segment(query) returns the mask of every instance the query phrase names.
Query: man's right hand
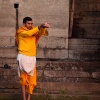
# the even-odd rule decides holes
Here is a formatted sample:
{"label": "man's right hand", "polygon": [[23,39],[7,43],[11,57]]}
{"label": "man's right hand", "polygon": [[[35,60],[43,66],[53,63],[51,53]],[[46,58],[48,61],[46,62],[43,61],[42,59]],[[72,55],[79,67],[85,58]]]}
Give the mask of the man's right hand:
{"label": "man's right hand", "polygon": [[40,29],[43,28],[50,28],[50,24],[47,22],[44,23],[37,27]]}

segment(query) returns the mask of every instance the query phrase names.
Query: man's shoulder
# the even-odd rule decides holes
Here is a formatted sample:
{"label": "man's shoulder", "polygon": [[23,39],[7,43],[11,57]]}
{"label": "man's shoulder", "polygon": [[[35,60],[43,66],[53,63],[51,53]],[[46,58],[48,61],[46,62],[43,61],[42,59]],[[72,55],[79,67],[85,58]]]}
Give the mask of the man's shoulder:
{"label": "man's shoulder", "polygon": [[17,33],[19,33],[28,29],[23,26],[22,26],[17,29]]}
{"label": "man's shoulder", "polygon": [[18,30],[24,30],[28,29],[24,26],[22,26],[17,29]]}

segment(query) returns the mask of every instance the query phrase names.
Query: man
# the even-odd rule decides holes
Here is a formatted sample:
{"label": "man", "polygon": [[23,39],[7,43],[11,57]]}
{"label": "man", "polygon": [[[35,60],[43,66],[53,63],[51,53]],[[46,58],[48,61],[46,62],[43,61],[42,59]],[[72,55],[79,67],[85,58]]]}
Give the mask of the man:
{"label": "man", "polygon": [[[50,26],[50,24],[46,22],[47,23],[41,24],[41,25],[37,27],[33,26],[32,18],[28,17],[25,17],[23,20],[23,26],[18,29],[16,33],[16,41],[18,49],[18,56],[17,58],[19,66],[18,68],[18,72],[21,86],[22,92],[23,100],[30,100],[30,95],[31,95],[33,90],[36,85],[36,45],[38,42],[38,41],[42,35],[46,35],[47,37],[48,33],[48,32],[46,28],[49,28]],[[28,93],[28,95],[26,98],[26,93]]]}

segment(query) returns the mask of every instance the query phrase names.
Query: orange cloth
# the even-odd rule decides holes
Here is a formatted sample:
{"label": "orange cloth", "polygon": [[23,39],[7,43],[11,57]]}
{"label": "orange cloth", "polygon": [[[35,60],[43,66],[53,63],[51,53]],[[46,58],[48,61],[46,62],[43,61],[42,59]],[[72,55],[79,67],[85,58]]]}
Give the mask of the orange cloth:
{"label": "orange cloth", "polygon": [[20,72],[20,83],[21,85],[25,85],[26,87],[26,91],[31,94],[33,93],[33,90],[37,83],[36,82],[36,66],[34,69],[34,74],[35,75],[31,76],[26,73]]}
{"label": "orange cloth", "polygon": [[[36,44],[42,35],[43,35],[47,36],[48,34],[48,30],[47,32],[46,28],[41,28],[39,31],[38,27],[34,27],[34,25],[31,30],[28,29],[24,26],[23,26],[17,30],[16,35],[16,41],[18,48],[18,53],[21,54],[28,56],[36,56]],[[32,92],[34,88],[36,85],[36,67],[34,70],[34,74],[35,75],[31,76],[26,73],[20,71],[20,78],[19,76],[20,80],[20,84],[22,85],[25,85],[26,87],[26,91],[31,94],[32,94]]]}

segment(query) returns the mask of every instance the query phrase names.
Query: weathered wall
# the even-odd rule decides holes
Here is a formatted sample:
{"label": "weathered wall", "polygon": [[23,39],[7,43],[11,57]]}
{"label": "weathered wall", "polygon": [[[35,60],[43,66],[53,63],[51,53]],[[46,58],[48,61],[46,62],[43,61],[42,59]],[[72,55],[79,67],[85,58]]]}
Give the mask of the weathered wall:
{"label": "weathered wall", "polygon": [[100,60],[100,27],[99,29],[100,25],[100,0],[72,0],[70,1],[74,1],[74,7],[75,8],[71,9],[71,13],[75,12],[74,13],[73,20],[74,21],[73,24],[73,30],[71,35],[70,33],[71,38],[69,40],[69,59],[82,60]]}
{"label": "weathered wall", "polygon": [[100,38],[100,0],[75,0],[75,4],[74,15],[74,21],[73,32],[72,37],[75,38],[97,38],[95,39]]}
{"label": "weathered wall", "polygon": [[[58,97],[56,100],[71,100],[71,98],[74,100],[100,100],[100,51],[100,43],[99,39],[76,39],[78,38],[72,39],[73,38],[69,39],[69,59],[73,59],[75,60],[61,61],[37,61],[37,82],[38,82],[37,86],[34,91],[34,97],[38,96],[39,100],[53,100],[55,99],[47,99],[49,98],[44,99],[40,97],[40,93],[41,94],[46,97],[45,95],[50,95],[53,97]],[[19,23],[21,26],[22,22],[22,18],[28,14],[29,15],[34,19],[34,24],[36,25],[40,24],[40,22],[47,20],[52,22],[51,24],[51,28],[49,31],[49,37],[43,37],[40,42],[38,46],[38,58],[59,58],[64,59],[62,58],[67,58],[67,54],[66,50],[68,45],[66,45],[67,41],[67,26],[65,24],[65,22],[69,19],[65,18],[67,15],[67,10],[62,8],[66,8],[67,3],[68,0],[59,0],[60,2],[56,0],[46,0],[46,1],[50,2],[48,3],[44,2],[44,0],[34,0],[35,1],[35,5],[31,7],[33,0],[29,0],[27,4],[27,0],[19,0],[20,6],[19,7]],[[14,0],[1,0],[0,2],[1,6],[0,7],[5,10],[5,13],[1,11],[0,17],[2,18],[0,38],[1,38],[0,42],[0,46],[11,46],[6,48],[4,47],[0,48],[0,66],[2,66],[6,63],[10,65],[12,69],[8,69],[0,68],[0,100],[17,100],[18,99],[22,96],[18,94],[21,93],[21,92],[17,74],[17,62],[15,57],[17,56],[16,47],[10,47],[16,45],[14,44],[15,22],[15,9],[13,8],[13,4],[18,1],[18,0],[12,1]],[[85,22],[90,21],[90,24],[94,22],[90,15],[88,15],[91,12],[83,12],[85,11],[79,13],[85,13],[90,17],[86,18],[85,17],[80,20],[79,16],[77,21],[76,22],[80,21],[80,23],[73,23],[80,26],[81,21]],[[99,0],[75,0],[78,3],[83,3],[83,4],[91,1],[92,5],[95,1],[98,6]],[[76,7],[75,10],[76,12],[82,9],[87,6],[80,5],[84,7],[79,9],[80,4],[75,3]],[[40,3],[38,4],[38,1],[42,1],[46,4],[45,5],[41,10],[42,4]],[[48,12],[45,12],[45,6],[47,7],[49,6],[50,7]],[[31,8],[34,13],[32,13],[28,12]],[[77,13],[75,16],[77,16],[81,15]],[[83,27],[87,30],[88,30],[88,27]],[[53,9],[53,7],[57,7],[57,9]],[[47,16],[48,13],[52,15]],[[12,18],[11,23],[9,20]],[[62,27],[63,23],[65,27]],[[49,4],[53,5],[51,7]],[[78,31],[81,27],[77,29]],[[83,61],[85,60],[90,60],[88,61]],[[61,99],[59,96],[63,97]],[[38,5],[38,8],[35,6]],[[44,11],[44,15],[42,15],[43,13]],[[98,17],[98,15],[94,15],[96,16]],[[8,20],[4,20],[6,19],[10,19]],[[60,13],[58,12],[63,11]],[[59,9],[59,11],[56,10]],[[10,16],[5,16],[8,15]],[[62,17],[65,16],[64,18]],[[61,18],[62,20],[59,19]],[[75,17],[74,20],[75,22]],[[60,27],[59,25],[60,22]],[[70,95],[69,99],[68,98]]]}
{"label": "weathered wall", "polygon": [[0,9],[3,9],[1,10],[0,11],[0,17],[1,21],[0,26],[0,46],[15,46],[15,42],[14,37],[16,29],[16,16],[15,16],[16,11],[14,7],[14,3],[19,3],[19,18],[18,22],[20,27],[22,25],[22,21],[25,16],[29,16],[33,18],[33,21],[34,25],[38,25],[41,23],[46,22],[44,21],[50,22],[51,26],[52,27],[48,30],[49,32],[49,36],[47,37],[42,37],[40,42],[39,43],[37,51],[37,58],[44,58],[61,59],[66,59],[68,56],[68,34],[69,16],[69,0],[59,0],[59,2],[56,0],[33,0],[27,0],[29,1],[23,0],[1,0],[0,3]]}

